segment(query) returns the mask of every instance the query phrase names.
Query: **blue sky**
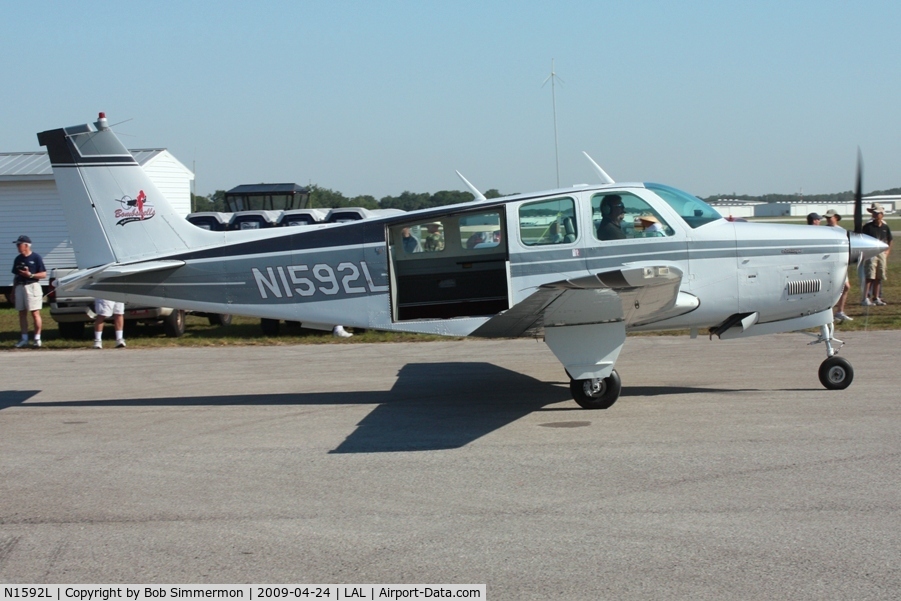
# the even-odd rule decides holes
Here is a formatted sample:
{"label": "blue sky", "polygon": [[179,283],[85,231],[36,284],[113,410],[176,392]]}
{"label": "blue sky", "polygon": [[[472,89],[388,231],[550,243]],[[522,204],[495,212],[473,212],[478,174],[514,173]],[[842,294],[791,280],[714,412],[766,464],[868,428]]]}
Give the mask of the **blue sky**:
{"label": "blue sky", "polygon": [[197,174],[196,190],[200,195],[244,183],[277,182],[313,183],[354,196],[465,189],[453,171],[458,168],[476,187],[510,193],[557,187],[551,85],[543,85],[555,60],[560,184],[591,183],[597,180],[580,151],[585,150],[617,181],[659,181],[699,194],[829,193],[852,189],[857,146],[865,157],[865,191],[901,186],[901,3],[894,1],[603,1],[307,2],[57,2],[0,0],[1,105],[0,152],[38,150],[37,131],[92,121],[102,109],[131,148],[165,147]]}

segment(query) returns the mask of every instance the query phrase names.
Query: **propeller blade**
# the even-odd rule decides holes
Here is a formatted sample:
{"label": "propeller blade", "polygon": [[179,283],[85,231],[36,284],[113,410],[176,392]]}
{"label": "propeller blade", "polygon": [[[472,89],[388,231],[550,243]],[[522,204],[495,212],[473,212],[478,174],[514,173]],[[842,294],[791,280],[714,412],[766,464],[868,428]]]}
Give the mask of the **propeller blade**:
{"label": "propeller blade", "polygon": [[856,183],[854,199],[854,232],[859,234],[862,230],[862,156],[859,146],[858,148],[858,155],[857,168]]}

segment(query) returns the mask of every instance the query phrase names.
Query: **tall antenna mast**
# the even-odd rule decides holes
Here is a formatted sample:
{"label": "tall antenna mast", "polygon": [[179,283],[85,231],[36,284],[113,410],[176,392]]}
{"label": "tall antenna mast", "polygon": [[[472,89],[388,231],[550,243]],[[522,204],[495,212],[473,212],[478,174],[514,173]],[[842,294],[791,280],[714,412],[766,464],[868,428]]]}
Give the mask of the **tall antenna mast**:
{"label": "tall antenna mast", "polygon": [[542,88],[550,79],[552,87],[552,99],[553,107],[554,129],[555,154],[556,168],[556,183],[558,188],[560,187],[559,168],[558,136],[557,131],[556,105],[555,92],[555,80],[559,79],[563,83],[565,83],[560,77],[556,75],[554,67],[554,59],[552,59],[552,67],[551,74],[543,81]]}

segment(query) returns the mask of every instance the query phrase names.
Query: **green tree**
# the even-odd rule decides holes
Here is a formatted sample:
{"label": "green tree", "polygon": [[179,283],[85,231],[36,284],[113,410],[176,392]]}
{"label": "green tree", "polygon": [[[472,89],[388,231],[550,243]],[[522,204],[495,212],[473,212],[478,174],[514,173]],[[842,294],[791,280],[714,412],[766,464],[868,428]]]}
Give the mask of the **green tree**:
{"label": "green tree", "polygon": [[372,195],[360,195],[350,199],[350,206],[360,207],[371,210],[381,208],[379,203]]}
{"label": "green tree", "polygon": [[441,191],[437,192],[431,196],[430,201],[432,207],[470,202],[474,200],[474,195],[469,192],[452,190],[450,191]]}
{"label": "green tree", "polygon": [[348,206],[352,206],[350,202],[342,193],[316,185],[309,186],[310,192],[308,207],[315,208],[336,208]]}
{"label": "green tree", "polygon": [[395,197],[387,196],[380,199],[379,203],[382,208],[394,208],[406,211],[411,211],[431,207],[430,199],[432,199],[428,193],[416,194],[405,190],[400,196]]}
{"label": "green tree", "polygon": [[210,211],[225,212],[229,211],[225,201],[225,190],[218,190],[212,194],[207,196],[191,194],[191,200],[192,212],[205,212]]}

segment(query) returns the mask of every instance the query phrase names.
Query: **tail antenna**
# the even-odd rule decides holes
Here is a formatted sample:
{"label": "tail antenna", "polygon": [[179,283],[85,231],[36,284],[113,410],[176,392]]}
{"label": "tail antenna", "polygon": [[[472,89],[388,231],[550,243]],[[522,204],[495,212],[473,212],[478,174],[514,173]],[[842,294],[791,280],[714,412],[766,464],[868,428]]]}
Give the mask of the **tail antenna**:
{"label": "tail antenna", "polygon": [[591,164],[600,178],[603,184],[611,184],[615,183],[613,179],[589,156],[587,152],[582,151],[584,155],[588,160]]}
{"label": "tail antenna", "polygon": [[458,176],[464,183],[470,191],[474,196],[474,201],[481,201],[486,200],[486,197],[472,184],[457,170],[454,170]]}

